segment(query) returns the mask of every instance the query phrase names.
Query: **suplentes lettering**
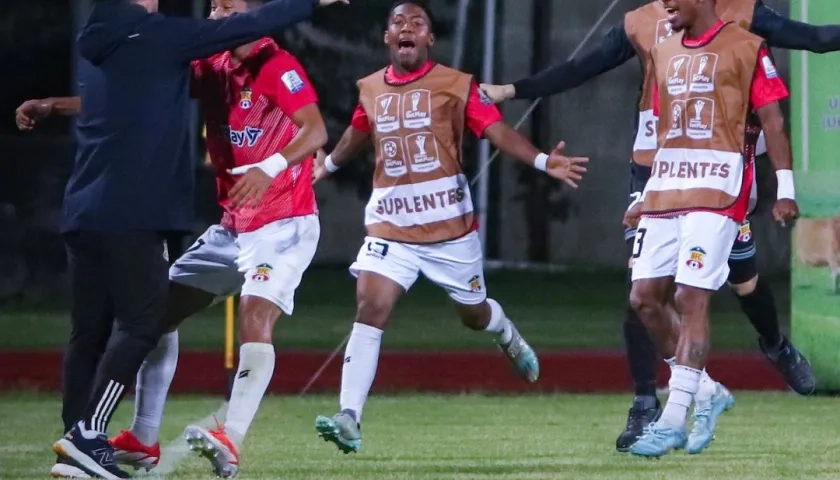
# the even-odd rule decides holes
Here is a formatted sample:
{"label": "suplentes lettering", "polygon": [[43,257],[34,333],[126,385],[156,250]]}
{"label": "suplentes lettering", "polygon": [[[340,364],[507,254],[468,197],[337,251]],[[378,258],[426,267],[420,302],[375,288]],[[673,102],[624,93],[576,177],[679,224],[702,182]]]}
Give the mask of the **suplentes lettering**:
{"label": "suplentes lettering", "polygon": [[656,161],[653,168],[654,174],[657,178],[684,178],[688,179],[713,177],[726,178],[730,175],[730,165],[727,163],[702,161],[694,162],[684,161],[674,162]]}
{"label": "suplentes lettering", "polygon": [[442,208],[462,202],[465,197],[465,191],[461,188],[451,188],[451,189],[439,191],[427,194],[405,197],[387,198],[379,200],[376,212],[379,214],[392,215],[397,215],[403,213],[409,214]]}

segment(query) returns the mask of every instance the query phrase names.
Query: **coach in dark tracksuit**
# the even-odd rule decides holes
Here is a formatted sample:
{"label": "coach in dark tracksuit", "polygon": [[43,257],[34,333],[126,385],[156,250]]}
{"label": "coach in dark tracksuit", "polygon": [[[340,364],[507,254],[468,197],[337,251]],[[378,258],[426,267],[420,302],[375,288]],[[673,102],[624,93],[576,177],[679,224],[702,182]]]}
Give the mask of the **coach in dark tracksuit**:
{"label": "coach in dark tracksuit", "polygon": [[[809,394],[815,389],[815,382],[809,363],[793,345],[781,333],[773,295],[769,285],[758,277],[756,272],[754,238],[749,233],[739,236],[729,260],[731,271],[729,281],[738,296],[742,309],[758,333],[762,350],[783,375],[791,388],[801,394]],[[597,76],[620,66],[638,54],[623,22],[611,29],[601,42],[587,54],[552,66],[535,75],[504,86],[482,85],[488,95],[496,101],[511,98],[533,99],[563,92],[572,89]],[[627,451],[641,433],[644,427],[658,416],[661,410],[656,394],[656,366],[661,359],[654,344],[634,311],[628,307],[623,329],[628,361],[636,395],[628,416],[627,425],[616,441],[618,451]],[[794,21],[778,14],[759,0],[755,0],[749,31],[764,38],[773,47],[822,53],[840,50],[840,26],[816,26]],[[631,161],[631,194],[642,191],[650,175],[650,168]],[[631,230],[624,235],[631,250],[635,232]],[[739,0],[740,5],[747,0]]]}
{"label": "coach in dark tracksuit", "polygon": [[[167,18],[157,13],[157,0],[104,0],[96,3],[77,44],[81,59],[78,78],[82,109],[77,120],[77,157],[65,192],[63,232],[68,252],[72,287],[72,332],[64,363],[64,421],[73,422],[68,434],[54,445],[54,450],[67,462],[94,476],[125,479],[129,475],[117,468],[105,433],[113,414],[145,359],[163,332],[163,319],[167,301],[168,270],[164,240],[168,234],[192,229],[193,211],[194,169],[188,147],[190,62],[253,41],[308,18],[318,4],[327,5],[339,0],[275,0],[258,9],[222,20]],[[117,324],[111,344],[107,344],[115,315]]]}

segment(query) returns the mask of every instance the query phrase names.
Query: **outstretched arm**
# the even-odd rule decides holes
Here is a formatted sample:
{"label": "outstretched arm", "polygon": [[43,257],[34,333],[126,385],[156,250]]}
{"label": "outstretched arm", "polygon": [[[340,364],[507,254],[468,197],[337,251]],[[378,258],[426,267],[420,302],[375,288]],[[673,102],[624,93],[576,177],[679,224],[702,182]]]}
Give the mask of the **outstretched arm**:
{"label": "outstretched arm", "polygon": [[523,98],[534,99],[560,93],[577,87],[601,74],[619,67],[635,56],[636,52],[627,35],[622,23],[613,27],[601,41],[600,43],[586,54],[553,65],[532,76],[521,79],[512,84],[499,86],[489,85],[482,85],[482,89],[496,102],[511,98]]}
{"label": "outstretched arm", "polygon": [[818,26],[793,20],[783,16],[776,12],[759,0],[756,5],[751,27],[751,31],[765,39],[771,47],[775,47],[796,50],[805,50],[817,53],[823,53],[840,51],[840,25],[830,25]]}
{"label": "outstretched arm", "polygon": [[19,106],[16,111],[16,123],[19,129],[23,131],[29,131],[33,129],[39,121],[54,115],[65,116],[71,116],[78,115],[81,109],[81,102],[80,97],[51,97],[43,99],[28,100]]}

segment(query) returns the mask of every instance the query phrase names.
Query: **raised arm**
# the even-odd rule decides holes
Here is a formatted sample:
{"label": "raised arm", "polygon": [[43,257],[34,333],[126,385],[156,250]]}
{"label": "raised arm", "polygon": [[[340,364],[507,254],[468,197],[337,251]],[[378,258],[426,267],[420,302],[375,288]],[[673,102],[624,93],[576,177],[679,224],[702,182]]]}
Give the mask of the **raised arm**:
{"label": "raised arm", "polygon": [[168,18],[161,22],[160,40],[165,49],[175,55],[178,61],[183,62],[207,57],[221,51],[227,50],[256,40],[277,31],[294,25],[309,18],[319,3],[325,5],[337,2],[347,3],[347,0],[274,0],[246,13],[240,13],[221,19]]}
{"label": "raised arm", "polygon": [[751,27],[751,31],[765,39],[771,47],[795,50],[805,50],[817,53],[840,51],[840,25],[830,25],[818,26],[796,21],[779,14],[759,0],[756,5]]}
{"label": "raised arm", "polygon": [[63,116],[73,116],[78,115],[81,110],[81,102],[80,97],[49,97],[51,98],[29,100],[20,105],[16,110],[16,123],[19,129],[23,131],[29,131],[35,128],[36,124],[40,121],[54,115]]}
{"label": "raised arm", "polygon": [[613,27],[601,41],[601,42],[586,54],[553,65],[532,76],[521,79],[512,84],[499,86],[482,84],[481,88],[496,102],[511,98],[523,98],[534,99],[564,92],[577,87],[601,74],[621,66],[636,55],[636,51],[629,39],[622,23]]}

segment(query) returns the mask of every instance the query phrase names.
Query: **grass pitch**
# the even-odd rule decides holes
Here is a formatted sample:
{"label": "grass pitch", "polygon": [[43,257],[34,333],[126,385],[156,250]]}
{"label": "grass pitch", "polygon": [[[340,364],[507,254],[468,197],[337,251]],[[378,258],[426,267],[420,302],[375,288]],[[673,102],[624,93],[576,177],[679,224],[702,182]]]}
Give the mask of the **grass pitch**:
{"label": "grass pitch", "polygon": [[[673,453],[655,462],[617,453],[612,444],[624,421],[629,397],[566,395],[497,397],[471,396],[373,396],[365,410],[364,444],[360,454],[346,456],[316,437],[313,426],[315,415],[335,413],[335,396],[271,397],[265,400],[245,443],[239,479],[354,479],[365,480],[392,479],[444,480],[453,479],[627,479],[662,480],[755,479],[838,479],[837,452],[840,448],[840,418],[836,414],[839,400],[830,398],[802,398],[784,394],[736,393],[737,405],[720,420],[716,442],[700,456]],[[54,458],[49,445],[60,436],[59,400],[55,395],[25,393],[0,396],[0,479],[46,478]],[[164,463],[184,445],[176,442],[185,426],[218,409],[219,399],[205,397],[175,397],[168,403],[163,429]],[[214,478],[207,463],[188,453],[165,478],[178,479]],[[127,398],[112,425],[113,432],[129,424],[132,408]]]}

